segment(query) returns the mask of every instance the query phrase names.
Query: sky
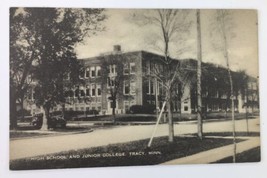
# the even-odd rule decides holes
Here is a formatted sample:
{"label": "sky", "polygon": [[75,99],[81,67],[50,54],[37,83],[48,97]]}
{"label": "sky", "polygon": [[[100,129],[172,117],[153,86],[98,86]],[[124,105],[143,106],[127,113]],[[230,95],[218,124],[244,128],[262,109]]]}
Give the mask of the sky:
{"label": "sky", "polygon": [[[149,25],[140,25],[130,18],[135,14],[147,13],[147,10],[127,9],[106,9],[105,13],[108,17],[103,24],[107,30],[85,39],[83,43],[76,46],[76,51],[79,58],[86,58],[96,56],[102,53],[113,51],[113,45],[121,45],[122,51],[126,52],[133,51],[143,50],[161,54],[162,52],[149,43],[152,39],[157,37],[153,34],[160,34],[159,30],[153,26]],[[228,34],[234,34],[228,42],[229,46],[228,51],[229,52],[230,68],[235,71],[240,70],[245,70],[250,75],[255,77],[258,76],[258,36],[257,15],[257,11],[253,10],[231,10],[232,17],[231,21],[233,25]],[[226,67],[226,63],[221,50],[216,50],[215,46],[220,44],[219,35],[214,29],[216,29],[216,24],[215,20],[216,10],[201,10],[201,26],[202,48],[202,58],[203,62],[209,62],[221,65]],[[175,49],[179,46],[184,46],[184,44],[175,41],[171,43],[171,49],[170,56],[181,59],[191,58],[196,59],[196,45],[197,43],[196,20],[195,10],[188,10],[189,14],[187,18],[192,22],[191,28],[189,29],[187,34],[180,34],[185,37],[185,44],[190,47],[190,50],[178,55]]]}

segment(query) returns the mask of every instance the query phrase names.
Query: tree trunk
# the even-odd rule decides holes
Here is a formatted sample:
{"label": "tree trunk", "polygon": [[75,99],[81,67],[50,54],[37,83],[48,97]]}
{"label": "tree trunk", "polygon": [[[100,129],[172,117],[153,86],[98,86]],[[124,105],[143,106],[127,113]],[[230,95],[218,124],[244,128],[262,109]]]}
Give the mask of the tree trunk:
{"label": "tree trunk", "polygon": [[10,89],[10,129],[16,129],[17,127],[17,117],[16,102],[16,98],[14,92],[13,93]]}
{"label": "tree trunk", "polygon": [[116,100],[112,100],[112,109],[113,123],[117,122],[116,121],[115,112],[116,106],[115,108],[116,104]]}
{"label": "tree trunk", "polygon": [[171,94],[170,90],[168,90],[166,91],[167,99],[167,103],[166,103],[167,105],[168,117],[169,133],[168,141],[172,143],[174,140],[174,135],[173,120],[171,106]]}
{"label": "tree trunk", "polygon": [[24,119],[25,116],[23,104],[24,100],[25,99],[21,98],[20,106],[21,106],[22,115],[22,119]]}
{"label": "tree trunk", "polygon": [[41,129],[41,130],[46,131],[49,129],[50,126],[49,123],[50,125],[49,120],[50,119],[49,112],[50,108],[44,107],[42,107],[43,113],[43,123]]}
{"label": "tree trunk", "polygon": [[64,115],[65,117],[65,103],[63,103],[62,106],[62,117],[65,118]]}

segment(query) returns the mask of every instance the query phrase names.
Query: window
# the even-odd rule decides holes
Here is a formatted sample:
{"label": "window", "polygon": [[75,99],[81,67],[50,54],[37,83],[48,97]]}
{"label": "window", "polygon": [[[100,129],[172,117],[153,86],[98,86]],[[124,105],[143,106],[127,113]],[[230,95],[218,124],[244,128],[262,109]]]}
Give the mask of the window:
{"label": "window", "polygon": [[146,74],[150,74],[150,61],[147,61],[146,63],[146,67],[145,68]]}
{"label": "window", "polygon": [[145,83],[145,91],[147,94],[151,94],[151,95],[155,93],[155,87],[153,81],[149,80]]}
{"label": "window", "polygon": [[110,74],[116,74],[117,73],[116,69],[116,65],[114,64],[109,66],[110,68]]}
{"label": "window", "polygon": [[130,63],[130,73],[133,74],[136,72],[136,68],[135,63]]}
{"label": "window", "polygon": [[91,67],[90,70],[91,68],[91,76],[92,78],[96,77],[96,74],[95,67]]}
{"label": "window", "polygon": [[96,96],[96,89],[95,84],[92,84],[91,87],[91,94],[93,97]]}
{"label": "window", "polygon": [[109,81],[107,81],[108,87],[115,86],[115,82],[113,78],[112,80],[109,76],[107,80]]}
{"label": "window", "polygon": [[145,93],[149,94],[149,81],[145,81],[144,86],[145,84]]}
{"label": "window", "polygon": [[97,87],[97,95],[100,96],[101,96],[101,86],[99,84]]}
{"label": "window", "polygon": [[160,95],[163,95],[163,85],[160,81],[159,85],[159,89],[158,92],[159,90],[158,94]]}
{"label": "window", "polygon": [[86,68],[85,74],[85,78],[89,78],[90,74],[90,69],[88,68]]}
{"label": "window", "polygon": [[124,66],[124,74],[127,75],[128,75],[130,71],[129,72],[129,68],[128,63],[125,63]]}
{"label": "window", "polygon": [[184,106],[184,111],[188,111],[188,106]]}
{"label": "window", "polygon": [[96,68],[96,73],[97,77],[101,76],[101,68],[102,67],[98,66]]}
{"label": "window", "polygon": [[90,88],[86,88],[86,96],[90,96]]}
{"label": "window", "polygon": [[136,92],[136,85],[135,81],[132,80],[130,83],[130,93],[131,95],[135,95],[136,94],[135,90]]}
{"label": "window", "polygon": [[80,90],[80,94],[83,98],[85,95],[85,91],[84,90]]}
{"label": "window", "polygon": [[154,94],[154,85],[153,81],[150,80],[150,94]]}
{"label": "window", "polygon": [[79,90],[78,87],[75,91],[75,97],[79,97]]}
{"label": "window", "polygon": [[128,82],[124,82],[124,93],[125,95],[129,95],[130,93],[130,83]]}
{"label": "window", "polygon": [[95,96],[96,92],[95,94],[95,88],[92,88],[92,96]]}

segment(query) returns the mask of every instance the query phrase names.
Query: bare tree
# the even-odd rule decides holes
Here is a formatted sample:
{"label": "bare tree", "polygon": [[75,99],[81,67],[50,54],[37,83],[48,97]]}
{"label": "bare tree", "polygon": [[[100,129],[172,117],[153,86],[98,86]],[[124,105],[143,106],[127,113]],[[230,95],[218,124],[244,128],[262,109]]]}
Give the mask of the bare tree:
{"label": "bare tree", "polygon": [[[134,91],[135,93],[135,88],[131,88],[131,84],[130,81],[135,76],[131,74],[132,70],[130,73],[130,67],[129,62],[130,58],[126,55],[118,53],[113,53],[115,54],[101,56],[98,58],[101,62],[101,66],[102,74],[101,73],[103,87],[107,87],[107,93],[109,96],[108,98],[111,102],[112,113],[114,122],[115,122],[115,114],[116,108],[118,108],[117,104],[119,100],[123,95],[127,95],[127,99],[132,99],[131,93]],[[124,61],[123,63],[121,62]],[[131,69],[134,70],[136,69]]]}
{"label": "bare tree", "polygon": [[171,51],[177,47],[175,42],[182,38],[183,35],[188,32],[189,28],[190,28],[191,22],[187,19],[189,12],[185,10],[163,9],[158,9],[156,10],[149,10],[143,13],[135,13],[133,16],[134,21],[140,25],[144,26],[145,25],[149,25],[150,27],[154,27],[154,33],[150,36],[153,36],[152,45],[158,51],[162,53],[164,57],[163,61],[164,69],[164,75],[160,74],[159,76],[155,71],[155,77],[159,79],[162,83],[165,89],[166,96],[165,99],[167,103],[168,116],[169,132],[169,142],[173,142],[174,134],[171,101],[172,100],[171,95],[173,88],[175,79],[178,74],[179,63],[174,61],[171,57]]}
{"label": "bare tree", "polygon": [[229,46],[230,40],[233,36],[234,35],[230,33],[234,26],[233,27],[232,20],[233,18],[231,12],[228,10],[217,10],[216,12],[217,32],[219,32],[221,39],[221,43],[219,48],[222,50],[226,63],[230,85],[229,91],[230,89],[231,108],[231,112],[233,132],[233,143],[234,147],[233,154],[233,162],[236,162],[236,148],[235,121],[235,115],[234,96],[233,81],[230,66],[229,60],[230,62],[229,51]]}

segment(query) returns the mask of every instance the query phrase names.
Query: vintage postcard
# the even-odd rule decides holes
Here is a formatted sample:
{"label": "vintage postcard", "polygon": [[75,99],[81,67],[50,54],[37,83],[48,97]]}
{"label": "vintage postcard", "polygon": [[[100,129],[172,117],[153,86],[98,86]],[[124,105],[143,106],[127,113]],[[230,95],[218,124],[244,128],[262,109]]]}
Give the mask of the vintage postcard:
{"label": "vintage postcard", "polygon": [[21,170],[94,167],[121,166],[164,165],[256,162],[261,161],[260,146],[260,139],[258,51],[258,19],[256,10],[202,9],[119,9],[66,8],[43,8],[13,7],[9,9],[10,17],[10,170]]}

